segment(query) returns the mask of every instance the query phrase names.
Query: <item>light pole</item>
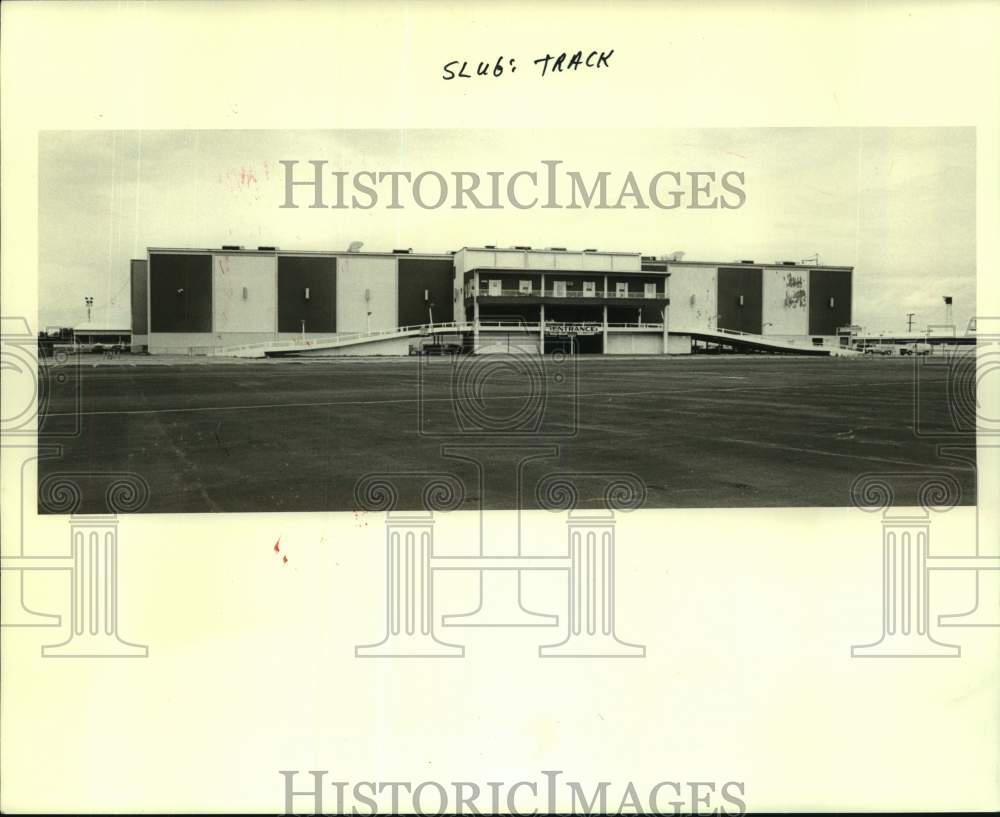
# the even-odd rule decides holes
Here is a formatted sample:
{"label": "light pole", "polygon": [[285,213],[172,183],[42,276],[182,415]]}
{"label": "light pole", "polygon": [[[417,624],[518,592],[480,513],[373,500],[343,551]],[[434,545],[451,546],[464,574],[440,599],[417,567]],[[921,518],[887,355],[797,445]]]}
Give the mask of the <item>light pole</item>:
{"label": "light pole", "polygon": [[913,320],[915,316],[915,313],[911,312],[906,314],[907,320],[907,332],[908,334],[912,333]]}
{"label": "light pole", "polygon": [[94,298],[90,296],[85,296],[84,300],[87,310],[87,320],[89,324],[91,321],[91,312],[94,301]]}

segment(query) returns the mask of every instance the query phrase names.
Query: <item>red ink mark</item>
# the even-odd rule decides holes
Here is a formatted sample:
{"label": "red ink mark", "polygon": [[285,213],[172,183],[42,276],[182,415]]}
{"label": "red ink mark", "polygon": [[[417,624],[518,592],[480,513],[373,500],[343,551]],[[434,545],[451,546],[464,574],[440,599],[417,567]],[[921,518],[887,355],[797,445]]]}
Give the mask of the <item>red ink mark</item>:
{"label": "red ink mark", "polygon": [[279,543],[280,545],[280,536],[277,541],[275,543],[273,548],[276,553],[280,552]]}
{"label": "red ink mark", "polygon": [[288,559],[286,555],[282,557],[282,563],[287,565]]}

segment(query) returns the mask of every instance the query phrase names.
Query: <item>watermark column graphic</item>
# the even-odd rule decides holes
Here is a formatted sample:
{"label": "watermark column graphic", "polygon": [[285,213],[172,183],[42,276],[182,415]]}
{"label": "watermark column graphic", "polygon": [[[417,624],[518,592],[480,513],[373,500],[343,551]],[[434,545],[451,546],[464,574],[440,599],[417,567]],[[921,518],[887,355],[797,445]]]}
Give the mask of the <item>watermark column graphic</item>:
{"label": "watermark column graphic", "polygon": [[27,579],[30,574],[47,566],[50,562],[45,558],[32,558],[25,541],[25,519],[26,507],[34,508],[34,491],[37,481],[31,466],[36,468],[39,460],[46,457],[56,457],[61,455],[61,447],[39,447],[36,454],[31,448],[15,448],[4,446],[3,458],[20,457],[19,498],[17,517],[18,528],[14,534],[10,533],[10,519],[6,520],[7,524],[6,547],[0,559],[0,580],[2,584],[3,612],[2,627],[59,627],[63,621],[60,615],[40,612],[29,607],[26,598],[28,594]]}
{"label": "watermark column graphic", "polygon": [[[941,354],[914,358],[914,432],[917,437],[937,442],[940,459],[959,463],[975,471],[977,492],[975,542],[968,556],[935,556],[930,549],[931,510],[947,510],[960,502],[960,489],[953,477],[943,474],[870,474],[861,476],[852,486],[852,502],[863,510],[883,510],[882,586],[883,606],[883,636],[878,642],[852,647],[852,657],[958,657],[961,646],[941,643],[930,635],[930,591],[934,572],[947,570],[973,572],[976,581],[971,608],[956,614],[945,613],[938,616],[938,627],[1000,627],[1000,412],[1000,318],[977,318],[971,320],[966,337],[975,337],[975,346],[954,348]],[[920,509],[892,509],[892,479],[920,481]]]}
{"label": "watermark column graphic", "polygon": [[[440,459],[473,466],[471,485],[463,485],[455,474],[410,472],[365,475],[355,486],[355,500],[360,510],[386,512],[386,636],[379,643],[355,647],[357,657],[463,657],[465,647],[441,641],[437,628],[487,627],[496,628],[555,627],[566,621],[566,639],[538,648],[541,657],[644,657],[646,648],[621,641],[615,631],[615,511],[639,508],[647,496],[646,485],[634,474],[553,472],[528,485],[526,466],[560,456],[558,440],[576,434],[578,414],[575,359],[563,353],[545,356],[540,347],[512,346],[509,341],[473,357],[420,362],[420,434],[450,440],[440,445]],[[434,511],[452,511],[474,499],[478,502],[475,528],[468,533],[477,546],[474,555],[439,556],[433,546]],[[523,528],[523,512],[531,499],[539,509],[567,512],[567,541],[556,556],[528,556]],[[561,571],[565,577],[564,615],[529,610],[524,604],[522,576],[531,571]],[[474,610],[444,615],[437,609],[433,586],[435,573],[457,571],[477,577],[478,602]],[[495,510],[510,505],[513,511]]]}
{"label": "watermark column graphic", "polygon": [[941,615],[939,624],[949,627],[1000,627],[1000,317],[980,317],[972,321],[969,332],[977,337],[974,352],[967,351],[951,364],[953,375],[948,381],[952,399],[953,424],[958,428],[972,428],[977,436],[975,450],[946,444],[939,447],[942,457],[974,462],[977,474],[977,494],[976,545],[972,561],[966,562],[966,569],[975,569],[976,591],[971,609],[958,613]]}
{"label": "watermark column graphic", "polygon": [[[437,622],[435,613],[431,562],[434,552],[434,510],[455,509],[464,499],[464,489],[460,480],[451,474],[398,473],[363,477],[355,486],[355,502],[365,512],[386,511],[386,569],[385,598],[386,634],[379,643],[356,646],[355,657],[464,657],[464,647],[443,642],[436,635]],[[419,487],[424,508],[413,510],[398,510],[400,482],[409,482]]]}
{"label": "watermark column graphic", "polygon": [[[960,646],[938,642],[930,633],[930,511],[947,511],[956,505],[961,497],[958,481],[948,474],[933,475],[896,473],[862,475],[852,485],[852,498],[861,510],[882,512],[882,633],[878,641],[869,644],[852,646],[852,657],[959,657]],[[920,507],[893,508],[894,485],[900,486],[908,481],[917,481]]]}
{"label": "watermark column graphic", "polygon": [[[975,468],[977,479],[976,526],[976,543],[967,559],[954,559],[952,569],[974,571],[976,589],[971,608],[957,613],[940,615],[939,624],[950,627],[1000,627],[1000,317],[981,316],[971,320],[966,335],[975,339],[975,346],[955,350],[943,358],[917,358],[915,429],[919,435],[938,440],[941,458],[955,460]],[[935,365],[945,365],[946,398],[948,409],[948,422],[943,428],[924,421],[925,396],[933,399],[934,394],[926,395],[926,379],[920,375]],[[966,442],[971,434],[973,442]]]}
{"label": "watermark column graphic", "polygon": [[1000,500],[996,495],[997,484],[1000,479],[1000,439],[994,439],[988,444],[979,443],[974,451],[942,447],[942,456],[968,461],[976,468],[979,498],[977,507],[975,551],[971,556],[952,558],[948,569],[975,571],[975,588],[971,606],[963,612],[939,615],[939,625],[943,627],[1000,627],[1000,535],[995,514]]}
{"label": "watermark column graphic", "polygon": [[[8,480],[15,471],[14,462],[19,461],[20,485],[24,486],[23,472],[41,459],[59,457],[63,453],[58,439],[74,436],[79,433],[79,413],[72,409],[57,420],[46,423],[48,408],[55,399],[75,407],[79,407],[79,389],[78,364],[75,358],[61,352],[48,359],[38,354],[38,341],[25,318],[0,316],[0,399],[0,442]],[[16,532],[11,532],[12,518],[5,518],[0,570],[3,602],[3,622],[4,626],[35,627],[60,626],[60,616],[34,611],[26,602],[27,563],[19,560],[31,554],[24,540],[25,507],[34,505],[34,489],[20,492]],[[46,425],[48,445],[38,445],[38,430]]]}
{"label": "watermark column graphic", "polygon": [[[645,657],[645,647],[623,641],[616,634],[615,525],[615,510],[630,511],[644,505],[647,492],[645,484],[633,474],[550,474],[540,480],[536,488],[539,504],[551,510],[567,510],[567,557],[570,563],[567,578],[567,637],[560,643],[539,647],[539,657]],[[593,482],[602,483],[605,508],[578,509],[580,484]]]}
{"label": "watermark column graphic", "polygon": [[[65,641],[42,647],[43,657],[109,658],[114,657],[148,657],[148,647],[123,640],[118,631],[118,512],[138,512],[148,503],[149,487],[143,478],[131,473],[55,473],[45,477],[39,484],[39,505],[52,513],[70,513],[70,551],[67,557],[46,557],[47,569],[69,570],[70,631]],[[88,481],[107,483],[104,493],[106,504],[115,513],[105,514],[76,514],[82,498],[81,485]]]}
{"label": "watermark column graphic", "polygon": [[[0,340],[3,380],[2,446],[5,459],[20,455],[18,487],[19,508],[17,533],[4,538],[17,544],[0,558],[0,575],[4,582],[4,628],[58,627],[63,623],[60,615],[35,611],[26,603],[26,577],[41,571],[64,571],[68,576],[69,632],[64,642],[42,646],[42,657],[104,658],[109,657],[148,657],[148,647],[124,641],[118,634],[118,551],[117,514],[139,512],[149,500],[149,486],[141,476],[131,473],[61,472],[38,479],[37,468],[41,459],[56,459],[62,455],[60,440],[80,435],[79,360],[61,351],[49,358],[38,355],[38,342],[25,319],[3,318]],[[30,512],[69,515],[69,551],[41,556],[26,538],[25,515]],[[84,486],[102,492],[109,514],[76,515],[82,501]]]}

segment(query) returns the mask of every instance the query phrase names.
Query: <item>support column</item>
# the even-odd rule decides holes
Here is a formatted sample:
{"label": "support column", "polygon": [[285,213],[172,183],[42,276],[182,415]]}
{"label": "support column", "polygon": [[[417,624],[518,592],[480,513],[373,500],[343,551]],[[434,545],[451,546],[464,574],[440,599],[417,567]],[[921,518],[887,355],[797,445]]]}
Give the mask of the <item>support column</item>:
{"label": "support column", "polygon": [[479,336],[480,331],[479,296],[479,287],[480,283],[478,270],[473,272],[473,354],[478,353],[480,346]]}
{"label": "support column", "polygon": [[42,647],[42,655],[46,657],[148,657],[148,647],[125,642],[118,634],[118,617],[117,518],[113,515],[74,516],[70,522],[72,568],[71,572],[70,615],[71,626],[68,640],[59,644]]}
{"label": "support column", "polygon": [[890,508],[883,513],[882,584],[882,634],[879,640],[871,644],[852,646],[852,657],[957,657],[961,647],[939,643],[929,633],[929,597],[927,560],[929,547],[929,515],[925,510],[921,516],[892,515]]}
{"label": "support column", "polygon": [[567,633],[565,640],[557,644],[541,646],[539,652],[540,657],[645,657],[645,647],[624,642],[618,638],[615,629],[615,551],[614,512],[607,509],[570,511],[567,526],[570,567],[568,578]]}
{"label": "support column", "polygon": [[608,342],[609,338],[608,325],[607,304],[605,303],[602,308],[602,322],[603,348],[604,354],[608,354]]}
{"label": "support column", "polygon": [[433,515],[432,511],[398,512],[389,511],[386,520],[386,636],[376,644],[355,646],[356,657],[461,657],[465,654],[462,646],[442,643],[434,634],[433,584],[430,560],[433,549]]}
{"label": "support column", "polygon": [[663,278],[663,290],[665,302],[662,310],[663,328],[663,350],[664,354],[668,354],[669,344],[669,274]]}

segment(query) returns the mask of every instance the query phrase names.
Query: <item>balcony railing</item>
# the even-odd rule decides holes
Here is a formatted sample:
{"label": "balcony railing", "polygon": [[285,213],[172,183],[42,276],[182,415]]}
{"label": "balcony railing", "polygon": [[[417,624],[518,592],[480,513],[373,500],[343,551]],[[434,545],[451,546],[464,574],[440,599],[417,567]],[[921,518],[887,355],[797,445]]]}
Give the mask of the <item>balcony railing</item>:
{"label": "balcony railing", "polygon": [[651,294],[644,291],[627,291],[623,293],[610,290],[606,293],[601,291],[564,290],[546,289],[533,289],[526,291],[518,289],[509,289],[491,290],[485,287],[478,290],[467,290],[466,298],[476,295],[480,297],[536,297],[596,298],[649,299],[661,299],[665,297],[664,293],[656,292]]}
{"label": "balcony railing", "polygon": [[[542,325],[538,322],[527,322],[510,319],[500,319],[487,318],[479,320],[478,327],[482,329],[503,329],[516,328],[524,330],[539,330]],[[663,323],[639,322],[609,322],[606,327],[610,330],[635,330],[640,329],[662,331],[664,327]],[[546,327],[550,329],[560,327],[578,327],[600,331],[605,326],[600,322],[572,321],[546,320]]]}

